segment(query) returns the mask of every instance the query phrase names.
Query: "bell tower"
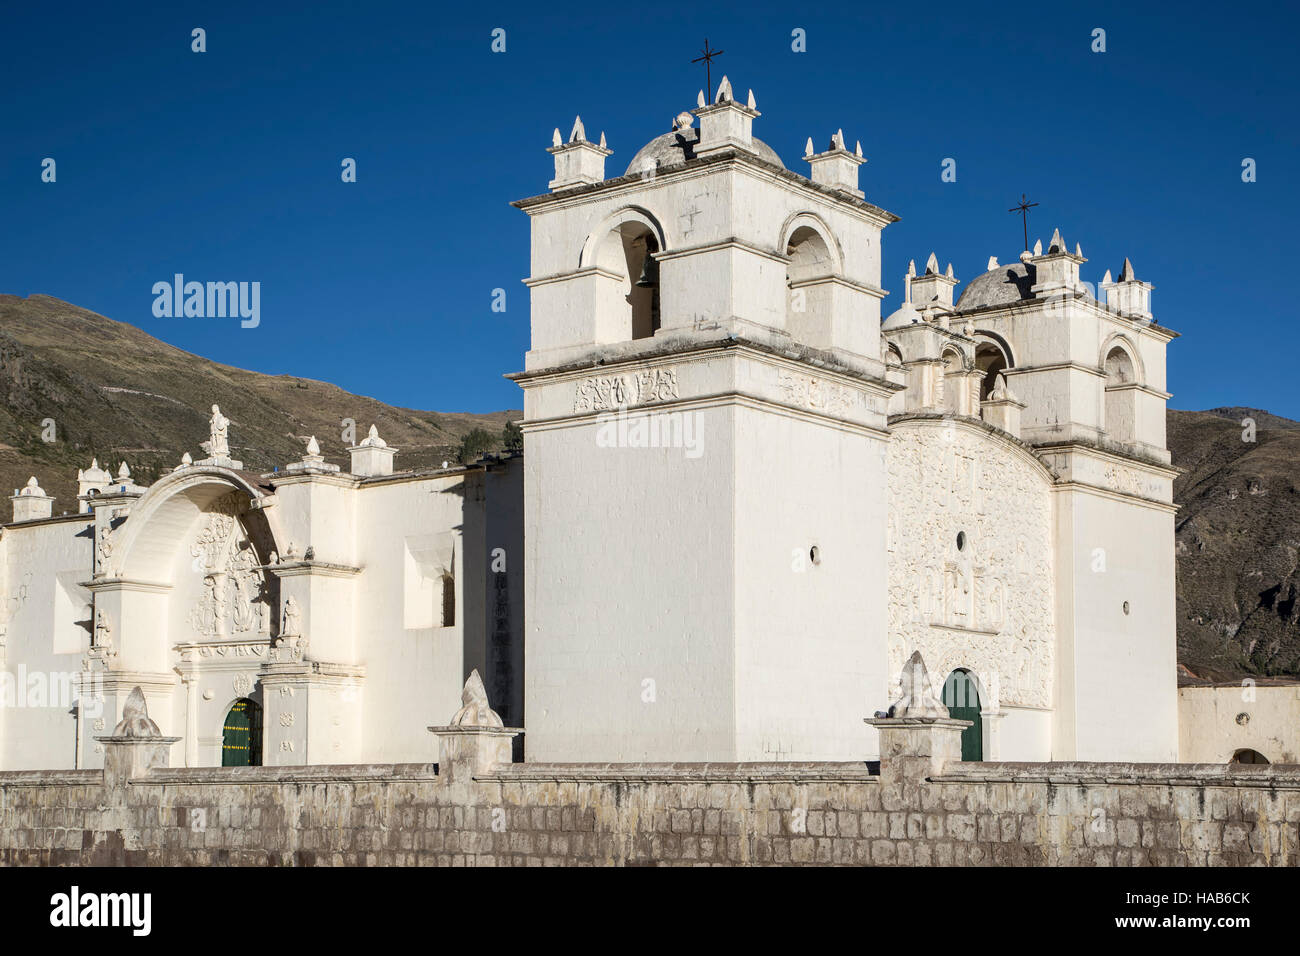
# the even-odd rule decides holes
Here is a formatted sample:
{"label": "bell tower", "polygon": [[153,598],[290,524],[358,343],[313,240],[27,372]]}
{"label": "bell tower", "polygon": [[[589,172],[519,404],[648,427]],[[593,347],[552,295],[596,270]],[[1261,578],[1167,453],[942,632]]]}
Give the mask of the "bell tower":
{"label": "bell tower", "polygon": [[880,236],[896,217],[866,200],[857,182],[862,149],[848,150],[839,131],[822,152],[807,148],[810,177],[787,170],[776,152],[752,134],[759,112],[752,92],[739,102],[725,76],[711,102],[704,97],[635,155],[624,174],[606,178],[604,135],[593,145],[579,119],[566,143],[554,133],[555,174],[547,193],[515,202],[531,222],[531,347],[517,381],[525,391],[526,752],[530,760],[734,760],[868,759],[877,755],[874,731],[863,723],[886,688],[885,470],[888,398],[901,386],[888,382],[880,349]]}

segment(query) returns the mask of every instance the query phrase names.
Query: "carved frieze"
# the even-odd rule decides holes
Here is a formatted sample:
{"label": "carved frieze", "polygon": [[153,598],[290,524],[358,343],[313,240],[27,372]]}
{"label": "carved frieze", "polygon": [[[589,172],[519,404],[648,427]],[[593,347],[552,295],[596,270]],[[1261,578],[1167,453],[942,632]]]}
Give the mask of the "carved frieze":
{"label": "carved frieze", "polygon": [[576,386],[573,409],[575,413],[609,410],[672,400],[679,397],[676,371],[665,369],[646,369],[639,372],[587,378]]}
{"label": "carved frieze", "polygon": [[815,411],[831,414],[843,413],[864,403],[864,392],[838,383],[786,371],[780,369],[777,374],[779,386],[787,402]]}

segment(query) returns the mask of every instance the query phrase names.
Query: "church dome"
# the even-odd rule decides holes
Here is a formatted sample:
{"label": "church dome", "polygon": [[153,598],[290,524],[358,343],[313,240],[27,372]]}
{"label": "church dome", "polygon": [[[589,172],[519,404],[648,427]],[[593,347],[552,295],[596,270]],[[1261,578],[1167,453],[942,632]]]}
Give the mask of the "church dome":
{"label": "church dome", "polygon": [[[658,170],[682,164],[694,158],[694,149],[699,137],[699,128],[688,127],[683,129],[679,128],[654,138],[637,152],[628,166],[625,175],[639,175],[651,170]],[[777,153],[769,146],[755,136],[752,140],[754,151],[761,160],[783,169],[784,165]]]}
{"label": "church dome", "polygon": [[996,267],[970,281],[962,292],[954,309],[961,311],[1004,305],[1034,298],[1031,289],[1036,280],[1036,266],[1022,261]]}
{"label": "church dome", "polygon": [[904,302],[901,307],[887,317],[881,324],[882,331],[887,331],[908,326],[922,321],[922,317],[910,302]]}

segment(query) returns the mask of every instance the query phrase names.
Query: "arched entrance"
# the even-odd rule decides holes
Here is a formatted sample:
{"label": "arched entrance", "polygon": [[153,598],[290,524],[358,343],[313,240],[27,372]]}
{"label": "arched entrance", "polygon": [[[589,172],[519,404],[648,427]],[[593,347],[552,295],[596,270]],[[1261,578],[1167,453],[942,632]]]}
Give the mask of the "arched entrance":
{"label": "arched entrance", "polygon": [[1235,751],[1229,763],[1236,764],[1269,764],[1270,762],[1264,755],[1253,749],[1246,748]]}
{"label": "arched entrance", "polygon": [[228,712],[223,723],[222,746],[222,766],[260,766],[262,762],[262,708],[252,699],[242,698],[235,702]]}
{"label": "arched entrance", "polygon": [[942,701],[948,709],[951,718],[972,721],[972,726],[964,729],[961,735],[961,760],[966,761],[981,761],[983,757],[983,734],[980,699],[975,679],[966,669],[955,669],[946,679],[942,693]]}

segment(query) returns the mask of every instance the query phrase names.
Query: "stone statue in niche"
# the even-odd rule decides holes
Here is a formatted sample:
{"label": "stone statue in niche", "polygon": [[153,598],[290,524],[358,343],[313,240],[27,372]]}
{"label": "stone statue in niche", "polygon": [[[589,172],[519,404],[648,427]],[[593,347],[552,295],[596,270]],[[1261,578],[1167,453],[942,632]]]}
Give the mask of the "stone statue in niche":
{"label": "stone statue in niche", "polygon": [[280,633],[282,637],[289,636],[298,636],[301,632],[301,615],[299,606],[295,598],[291,596],[286,599],[284,605]]}

